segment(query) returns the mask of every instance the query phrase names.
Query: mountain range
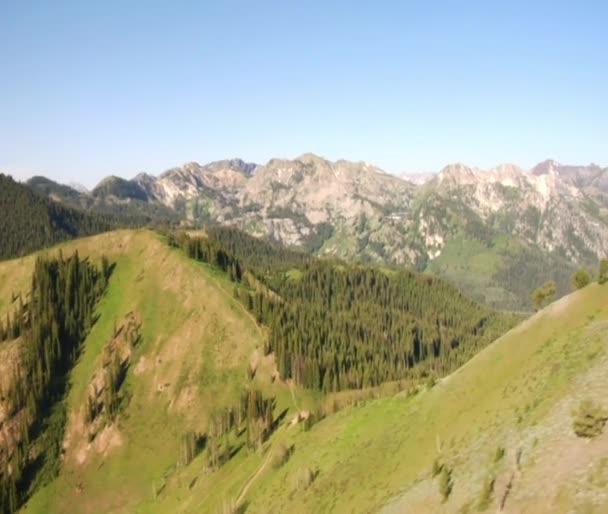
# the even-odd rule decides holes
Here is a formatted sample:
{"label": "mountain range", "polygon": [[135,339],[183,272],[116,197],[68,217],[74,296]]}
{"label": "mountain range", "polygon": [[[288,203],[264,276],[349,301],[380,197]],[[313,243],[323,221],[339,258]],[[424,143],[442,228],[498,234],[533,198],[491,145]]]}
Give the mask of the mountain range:
{"label": "mountain range", "polygon": [[129,180],[114,176],[107,177],[88,193],[39,177],[28,180],[27,186],[60,202],[98,212],[121,212],[151,220],[189,225],[216,223],[236,226],[253,235],[264,237],[317,254],[435,273],[447,277],[470,296],[494,307],[517,310],[528,310],[531,289],[547,280],[556,280],[560,296],[570,291],[570,276],[578,266],[595,267],[598,259],[608,254],[608,169],[596,165],[566,166],[548,159],[528,171],[507,163],[485,171],[459,163],[448,165],[436,174],[412,180],[390,174],[368,163],[340,160],[333,162],[313,154],[306,154],[294,159],[273,159],[263,165],[232,159],[201,165],[194,162],[168,170],[158,176],[142,173]]}

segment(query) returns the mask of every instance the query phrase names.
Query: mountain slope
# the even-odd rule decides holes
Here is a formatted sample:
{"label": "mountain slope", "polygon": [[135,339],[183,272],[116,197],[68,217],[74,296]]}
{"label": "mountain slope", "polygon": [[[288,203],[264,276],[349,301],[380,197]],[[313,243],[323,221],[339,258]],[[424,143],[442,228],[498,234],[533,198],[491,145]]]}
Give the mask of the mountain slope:
{"label": "mountain slope", "polygon": [[[320,422],[307,432],[292,430],[285,439],[296,448],[293,456],[279,469],[264,469],[247,495],[247,512],[366,512],[382,510],[389,512],[475,512],[487,476],[495,477],[494,491],[489,500],[489,511],[495,511],[508,490],[504,512],[550,513],[580,511],[603,513],[608,505],[605,489],[608,471],[604,457],[608,448],[608,432],[589,442],[573,435],[570,410],[588,397],[606,408],[605,391],[608,366],[606,328],[608,324],[608,287],[595,285],[565,298],[510,332],[430,390],[410,397],[402,393],[391,398],[369,401],[361,406],[348,408]],[[442,503],[438,485],[439,477],[432,478],[431,469],[436,458],[452,470],[453,490],[446,504]],[[179,512],[195,512],[204,504],[186,500]],[[300,476],[313,469],[314,479],[307,487]],[[505,448],[505,456],[495,460],[498,447]]]}
{"label": "mountain slope", "polygon": [[548,280],[556,280],[561,295],[570,291],[570,276],[578,266],[596,267],[597,258],[608,252],[605,241],[608,226],[603,218],[601,208],[583,191],[554,174],[532,175],[512,166],[502,166],[486,172],[459,165],[447,167],[425,187],[424,193],[415,204],[413,219],[419,219],[419,229],[430,252],[426,265],[427,270],[450,278],[461,288],[477,299],[492,305],[524,310],[528,305],[531,289]]}
{"label": "mountain slope", "polygon": [[84,212],[80,210],[61,205],[33,192],[28,188],[16,182],[11,178],[0,174],[0,218],[2,222],[0,226],[0,260],[26,254],[45,246],[51,245],[67,239],[89,235],[109,230],[112,225],[108,218]]}
{"label": "mountain slope", "polygon": [[[64,255],[77,248],[81,256],[96,258],[103,253],[116,265],[107,292],[98,307],[99,319],[85,341],[83,353],[72,373],[72,386],[66,400],[69,414],[61,476],[32,500],[30,508],[42,512],[111,512],[132,512],[136,505],[148,500],[154,483],[160,487],[167,472],[179,460],[181,439],[188,431],[204,426],[215,409],[236,399],[248,380],[245,372],[250,359],[259,360],[255,348],[261,346],[263,334],[240,305],[233,300],[225,277],[204,266],[190,261],[149,232],[112,232],[62,246]],[[127,413],[108,425],[91,441],[87,439],[83,417],[87,395],[95,376],[99,376],[104,354],[118,327],[122,327],[133,314],[141,324],[141,339],[132,354],[125,383]],[[14,275],[0,285],[2,295],[6,296],[25,280],[33,265],[33,256],[22,260]],[[259,387],[273,388],[264,361],[259,361]]]}
{"label": "mountain slope", "polygon": [[552,161],[542,163],[529,172],[508,163],[485,171],[454,163],[422,183],[416,183],[388,174],[366,162],[330,161],[311,153],[293,159],[273,159],[264,165],[254,165],[235,159],[206,164],[190,163],[166,171],[157,177],[142,173],[129,182],[111,178],[99,186],[104,191],[112,184],[116,194],[85,196],[89,205],[136,210],[158,220],[182,220],[191,225],[214,223],[230,224],[257,236],[269,237],[285,244],[299,247],[315,254],[336,256],[347,260],[413,268],[445,276],[472,297],[493,307],[514,310],[529,310],[531,291],[547,280],[556,280],[560,297],[570,290],[570,274],[579,267],[595,268],[599,259],[608,255],[608,196],[605,181],[607,171],[597,166],[564,166]]}
{"label": "mountain slope", "polygon": [[[246,512],[370,512],[383,508],[400,513],[406,505],[411,512],[456,512],[467,505],[473,510],[488,473],[496,475],[495,492],[489,502],[495,506],[507,487],[518,454],[520,463],[506,505],[506,512],[565,512],[591,506],[602,512],[606,500],[597,486],[606,472],[600,459],[608,442],[606,433],[586,444],[572,434],[570,409],[587,396],[605,407],[607,355],[608,287],[594,284],[553,304],[495,342],[450,376],[433,385],[415,387],[394,383],[358,392],[348,391],[323,396],[277,380],[273,358],[261,356],[266,333],[233,296],[234,283],[213,267],[193,261],[148,231],[119,231],[64,244],[61,249],[65,256],[75,249],[95,261],[104,253],[115,265],[107,291],[96,310],[100,317],[85,341],[84,350],[73,371],[67,405],[69,416],[60,476],[35,494],[22,511],[31,513],[126,512],[216,512],[246,505]],[[220,410],[236,401],[247,383],[276,398],[277,428],[256,451],[236,450],[235,455],[215,471],[209,470],[206,451],[186,463],[182,458],[188,434],[201,432]],[[121,387],[121,405],[115,420],[99,426],[86,421],[87,397],[101,379],[108,351],[126,352],[121,335],[134,322],[141,337],[127,353],[126,379]],[[23,290],[33,266],[34,256],[0,264],[0,318],[10,309],[11,293]],[[453,492],[443,505],[431,469],[436,458],[452,470]],[[555,456],[568,456],[568,466],[546,484],[547,469],[555,470]],[[309,423],[298,421],[322,408],[326,418]],[[539,485],[548,492],[542,506],[534,502]],[[497,446],[505,447],[506,456],[494,462]],[[1,363],[11,347],[0,345]],[[253,364],[253,382],[246,369]]]}
{"label": "mountain slope", "polygon": [[[22,415],[42,428],[41,438],[57,437],[63,453],[41,454],[51,463],[41,469],[61,469],[57,479],[48,473],[34,476],[29,508],[46,512],[86,511],[85,504],[92,502],[109,512],[121,512],[123,505],[104,495],[105,488],[129,498],[126,510],[150,503],[145,490],[168,487],[164,480],[175,480],[181,473],[184,438],[205,441],[205,470],[213,475],[204,487],[214,487],[214,480],[225,472],[223,466],[217,471],[209,462],[216,417],[242,400],[243,391],[259,390],[270,399],[273,437],[266,433],[262,441],[275,450],[289,425],[287,421],[295,415],[311,420],[328,398],[359,397],[383,390],[388,357],[398,358],[401,364],[391,362],[392,374],[405,380],[399,389],[431,373],[439,375],[489,341],[489,332],[499,330],[495,323],[506,317],[462,299],[454,289],[434,279],[404,275],[403,299],[412,304],[412,314],[396,312],[405,306],[378,304],[378,317],[407,330],[398,341],[393,335],[387,343],[377,321],[366,324],[372,341],[386,356],[373,360],[373,345],[335,348],[331,351],[339,364],[326,388],[361,387],[365,390],[324,394],[297,387],[297,382],[316,390],[321,384],[307,384],[296,375],[293,382],[277,373],[273,354],[267,355],[269,331],[256,325],[253,317],[237,298],[249,290],[258,306],[260,291],[277,298],[286,291],[271,292],[264,283],[274,283],[276,271],[266,265],[276,261],[279,272],[311,286],[306,270],[315,271],[309,256],[279,248],[231,230],[214,228],[205,236],[221,242],[245,264],[236,275],[246,277],[244,282],[234,282],[214,266],[194,262],[151,232],[121,231],[61,245],[61,255],[68,256],[77,249],[81,260],[112,269],[108,287],[96,310],[97,319],[82,345],[83,351],[71,369],[67,397],[57,400],[58,410],[67,414],[67,425],[38,422],[30,409],[16,410],[10,396],[0,398],[0,477],[12,476],[16,463],[26,461],[24,476],[30,476],[28,455],[37,455],[21,435],[19,448],[14,446],[14,432]],[[34,264],[34,255],[0,265],[0,293],[5,300],[0,305],[2,319],[29,298],[26,282]],[[0,349],[4,390],[19,376],[30,375],[13,356],[23,346],[10,335]],[[225,469],[231,469],[235,462],[246,462],[245,471],[256,462],[255,453],[243,450],[244,427],[228,445],[229,456]],[[387,285],[392,273],[352,267],[352,280]],[[432,301],[449,299],[446,312],[413,315],[422,295]],[[147,474],[134,472],[147,448],[153,448],[153,457],[145,458]],[[348,310],[331,314],[337,336],[341,317],[353,318]],[[232,258],[211,240],[219,264]],[[342,273],[350,267],[339,262],[327,265]],[[273,341],[289,340],[291,336],[278,334],[272,326]],[[19,319],[37,320],[28,313],[12,317],[11,326]],[[231,479],[238,485],[248,480],[238,472]],[[203,249],[208,239],[186,241],[189,249],[198,241]],[[352,286],[353,293],[366,295],[366,288]],[[295,304],[285,312],[310,310]],[[87,491],[81,503],[71,495]],[[42,253],[51,256],[60,254],[56,248]],[[288,295],[277,303],[294,302]],[[30,494],[17,483],[25,499]],[[352,364],[353,352],[362,354]],[[153,439],[160,429],[164,439]],[[300,360],[294,348],[292,362]],[[407,362],[399,355],[409,351]],[[327,366],[325,357],[316,364]],[[269,256],[258,263],[260,254]],[[401,346],[398,354],[390,347]],[[409,331],[417,335],[410,342]],[[96,471],[103,465],[103,477]],[[393,290],[402,282],[393,281]],[[321,320],[311,322],[321,327]]]}
{"label": "mountain slope", "polygon": [[[591,399],[606,407],[601,391],[606,387],[606,370],[608,366],[608,340],[605,329],[608,325],[607,288],[596,284],[560,300],[504,336],[432,390],[418,413],[424,416],[428,413],[427,449],[453,469],[454,490],[443,511],[454,512],[467,505],[474,511],[485,481],[490,474],[496,478],[495,492],[490,505],[498,505],[507,492],[508,482],[513,479],[507,496],[505,512],[568,512],[575,511],[604,512],[608,499],[600,494],[589,472],[606,473],[602,459],[608,445],[607,434],[590,441],[579,438],[573,432],[571,411],[583,400]],[[390,503],[387,512],[398,512],[406,504],[416,512],[433,505],[432,510],[441,508],[437,480],[429,480],[428,468],[418,475],[419,482],[410,486],[396,499]],[[497,447],[505,447],[505,457],[495,462]],[[439,442],[440,451],[431,452],[433,435]]]}
{"label": "mountain slope", "polygon": [[137,183],[114,176],[106,178],[95,187],[91,192],[91,196],[100,198],[113,197],[117,199],[129,199],[143,201],[147,201],[148,199],[146,193]]}
{"label": "mountain slope", "polygon": [[173,223],[179,220],[179,215],[159,202],[150,201],[145,190],[136,183],[117,177],[109,177],[105,179],[92,191],[78,190],[70,186],[63,185],[43,177],[36,176],[28,180],[26,184],[29,188],[38,193],[47,196],[54,201],[73,208],[85,210],[111,219],[116,226],[140,227],[152,223]]}

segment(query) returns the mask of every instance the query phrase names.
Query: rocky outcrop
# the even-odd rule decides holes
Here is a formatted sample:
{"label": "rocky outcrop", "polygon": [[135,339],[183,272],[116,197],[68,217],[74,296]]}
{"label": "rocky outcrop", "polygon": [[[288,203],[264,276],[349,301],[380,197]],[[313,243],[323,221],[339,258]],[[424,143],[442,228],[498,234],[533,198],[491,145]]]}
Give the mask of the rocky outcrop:
{"label": "rocky outcrop", "polygon": [[113,334],[101,353],[96,371],[89,381],[84,402],[80,408],[70,413],[63,447],[68,458],[73,458],[78,464],[82,464],[91,450],[104,453],[113,447],[119,445],[122,438],[119,428],[116,422],[121,408],[128,399],[122,393],[122,386],[131,363],[133,352],[140,340],[141,318],[139,314],[131,312],[125,318],[115,329]]}
{"label": "rocky outcrop", "polygon": [[470,167],[462,163],[448,165],[436,175],[427,175],[415,182],[389,174],[368,163],[341,160],[333,162],[313,154],[305,154],[295,159],[273,159],[264,165],[247,163],[239,159],[223,160],[204,165],[190,163],[168,170],[157,177],[141,173],[129,182],[133,188],[112,178],[93,191],[112,192],[114,198],[122,193],[140,198],[145,197],[148,206],[155,206],[188,223],[217,222],[236,226],[256,236],[268,237],[284,244],[303,247],[314,253],[385,264],[413,266],[423,269],[442,256],[445,248],[457,238],[474,239],[490,250],[497,240],[509,238],[544,255],[567,262],[569,266],[592,265],[599,258],[608,255],[608,170],[596,165],[568,167],[548,159],[528,172],[512,164],[503,164],[488,170]]}

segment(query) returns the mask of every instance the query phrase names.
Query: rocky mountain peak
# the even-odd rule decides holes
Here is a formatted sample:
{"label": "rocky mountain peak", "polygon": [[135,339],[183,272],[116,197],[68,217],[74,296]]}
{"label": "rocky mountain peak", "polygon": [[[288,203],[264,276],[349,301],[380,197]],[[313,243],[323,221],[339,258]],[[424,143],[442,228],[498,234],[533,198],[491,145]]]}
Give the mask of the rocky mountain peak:
{"label": "rocky mountain peak", "polygon": [[540,176],[553,174],[557,176],[565,182],[580,188],[589,188],[601,191],[608,194],[608,168],[603,169],[598,165],[593,163],[585,166],[577,165],[563,165],[553,160],[549,159],[540,163],[531,170],[531,173],[536,176]]}
{"label": "rocky mountain peak", "polygon": [[294,160],[299,161],[305,164],[322,165],[326,165],[330,163],[323,157],[310,152],[308,152],[301,155]]}
{"label": "rocky mountain peak", "polygon": [[528,174],[521,168],[513,164],[507,163],[498,166],[482,174],[482,178],[489,182],[493,182],[498,183],[504,186],[513,187],[522,187],[528,180]]}
{"label": "rocky mountain peak", "polygon": [[510,163],[504,163],[495,167],[491,170],[495,175],[504,176],[508,176],[512,177],[516,176],[520,176],[525,173],[523,169],[514,164]]}
{"label": "rocky mountain peak", "polygon": [[245,175],[250,176],[254,174],[259,166],[257,163],[247,162],[242,159],[238,158],[234,158],[211,162],[204,167],[214,171],[224,169],[230,169],[235,171],[239,171]]}
{"label": "rocky mountain peak", "polygon": [[[545,161],[528,172],[510,163],[483,170],[460,163],[449,164],[423,186],[387,173],[369,163],[343,160],[331,161],[310,152],[295,159],[273,159],[261,166],[236,158],[202,164],[190,162],[166,171],[157,177],[142,172],[129,182],[111,177],[91,193],[91,202],[130,202],[139,200],[151,209],[172,212],[178,219],[196,222],[215,221],[240,227],[255,235],[310,249],[315,252],[349,258],[364,258],[373,262],[422,266],[434,261],[439,266],[444,251],[455,238],[469,238],[487,246],[489,252],[496,237],[507,237],[547,255],[560,255],[573,263],[584,264],[608,254],[608,225],[606,218],[608,171],[595,166],[564,166],[552,160]],[[38,180],[29,185],[47,195],[59,195],[68,200],[78,193],[63,190]]]}
{"label": "rocky mountain peak", "polygon": [[139,172],[132,180],[140,184],[149,184],[155,181],[156,177],[152,175],[145,172]]}
{"label": "rocky mountain peak", "polygon": [[542,175],[551,173],[555,173],[561,166],[561,164],[554,160],[550,159],[546,159],[532,168],[531,173],[534,175]]}
{"label": "rocky mountain peak", "polygon": [[461,185],[478,182],[479,178],[478,169],[469,167],[462,163],[458,162],[445,166],[438,174],[436,178],[438,184]]}
{"label": "rocky mountain peak", "polygon": [[87,194],[89,193],[89,189],[85,186],[82,183],[72,181],[67,183],[67,186],[81,194]]}

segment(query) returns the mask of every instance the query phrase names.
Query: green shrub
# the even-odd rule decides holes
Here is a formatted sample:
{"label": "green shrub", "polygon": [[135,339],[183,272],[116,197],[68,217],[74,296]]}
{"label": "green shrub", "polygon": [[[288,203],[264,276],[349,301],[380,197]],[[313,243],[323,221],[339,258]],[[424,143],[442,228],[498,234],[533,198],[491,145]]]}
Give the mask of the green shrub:
{"label": "green shrub", "polygon": [[572,412],[573,418],[573,428],[576,435],[580,437],[591,438],[595,437],[601,434],[608,419],[607,413],[600,407],[596,405],[590,400],[583,400],[577,409]]}
{"label": "green shrub", "polygon": [[498,446],[500,447],[497,447],[494,457],[494,462],[498,462],[504,457],[505,453],[505,449],[506,448]]}
{"label": "green shrub", "polygon": [[441,472],[440,476],[439,485],[439,491],[442,498],[442,502],[446,502],[452,491],[453,485],[452,470],[444,465]]}
{"label": "green shrub", "polygon": [[602,259],[599,266],[598,283],[601,284],[608,282],[608,259]]}
{"label": "green shrub", "polygon": [[535,290],[532,294],[532,300],[535,310],[538,310],[543,307],[551,303],[555,298],[557,294],[557,286],[555,281],[550,280]]}
{"label": "green shrub", "polygon": [[287,447],[281,442],[274,451],[272,458],[272,464],[273,468],[277,469],[284,465],[289,459],[293,452],[293,446]]}
{"label": "green shrub", "polygon": [[485,479],[480,495],[478,503],[478,510],[482,511],[486,510],[489,506],[492,499],[494,488],[495,482],[495,478],[490,475]]}
{"label": "green shrub", "polygon": [[591,274],[588,270],[581,268],[575,272],[572,278],[573,289],[581,289],[585,287],[590,283],[592,279]]}
{"label": "green shrub", "polygon": [[301,491],[306,490],[314,481],[318,475],[319,472],[317,468],[306,467],[298,470],[294,478],[294,489]]}
{"label": "green shrub", "polygon": [[440,462],[439,458],[438,458],[434,460],[432,468],[432,476],[433,478],[440,474],[444,466]]}

